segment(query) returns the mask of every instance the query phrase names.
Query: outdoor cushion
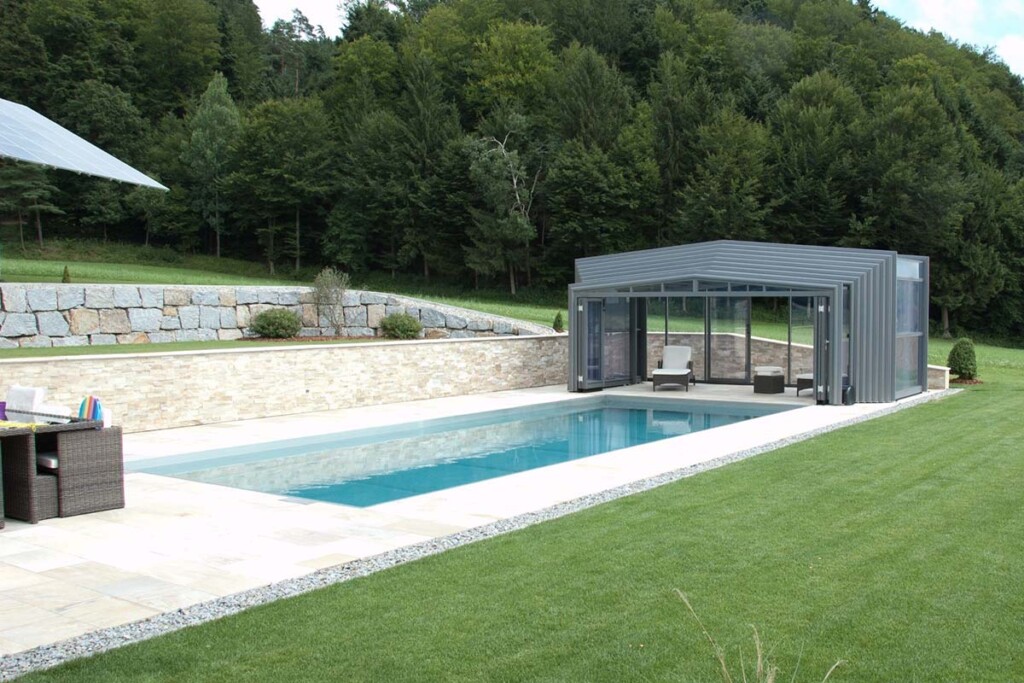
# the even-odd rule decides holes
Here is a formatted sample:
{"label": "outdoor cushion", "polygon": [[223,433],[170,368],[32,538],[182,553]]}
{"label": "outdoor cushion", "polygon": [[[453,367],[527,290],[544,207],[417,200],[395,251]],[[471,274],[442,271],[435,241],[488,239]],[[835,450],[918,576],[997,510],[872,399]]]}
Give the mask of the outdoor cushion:
{"label": "outdoor cushion", "polygon": [[783,368],[776,366],[754,366],[754,375],[779,375],[783,374]]}
{"label": "outdoor cushion", "polygon": [[56,452],[45,452],[37,454],[36,459],[38,467],[50,470],[54,470],[58,469],[58,456]]}

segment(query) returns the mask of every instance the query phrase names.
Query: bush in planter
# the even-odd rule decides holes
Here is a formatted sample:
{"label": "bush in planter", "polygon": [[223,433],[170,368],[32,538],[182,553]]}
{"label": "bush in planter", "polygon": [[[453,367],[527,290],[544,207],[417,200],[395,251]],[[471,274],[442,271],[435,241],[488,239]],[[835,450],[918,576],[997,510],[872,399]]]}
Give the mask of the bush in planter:
{"label": "bush in planter", "polygon": [[381,334],[385,337],[391,339],[412,339],[417,338],[422,328],[420,322],[410,315],[405,313],[397,313],[384,317],[380,322]]}
{"label": "bush in planter", "polygon": [[253,318],[250,329],[260,337],[275,338],[288,338],[295,337],[301,329],[301,321],[298,315],[292,311],[285,309],[269,309],[259,313]]}
{"label": "bush in planter", "polygon": [[555,331],[560,333],[564,331],[564,319],[561,311],[558,311],[554,319],[552,326]]}
{"label": "bush in planter", "polygon": [[976,355],[973,343],[969,338],[959,338],[951,350],[948,357],[947,362],[951,372],[957,375],[959,379],[972,380],[976,378],[977,372],[977,366]]}

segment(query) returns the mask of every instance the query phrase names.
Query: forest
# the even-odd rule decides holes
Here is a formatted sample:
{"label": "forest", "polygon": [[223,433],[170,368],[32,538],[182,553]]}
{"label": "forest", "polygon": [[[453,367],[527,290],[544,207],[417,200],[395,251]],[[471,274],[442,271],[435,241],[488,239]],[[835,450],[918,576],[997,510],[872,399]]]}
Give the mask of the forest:
{"label": "forest", "polygon": [[168,193],[8,162],[0,166],[0,214],[18,239],[93,238],[263,261],[271,272],[300,274],[330,264],[354,274],[378,271],[508,290],[565,289],[577,257],[720,238],[888,249],[931,257],[932,315],[938,327],[1016,336],[1024,332],[1024,83],[990,52],[909,29],[865,0],[355,0],[344,3],[344,34],[330,37],[299,13],[266,29],[252,0],[0,0],[0,97],[26,104],[164,183]]}

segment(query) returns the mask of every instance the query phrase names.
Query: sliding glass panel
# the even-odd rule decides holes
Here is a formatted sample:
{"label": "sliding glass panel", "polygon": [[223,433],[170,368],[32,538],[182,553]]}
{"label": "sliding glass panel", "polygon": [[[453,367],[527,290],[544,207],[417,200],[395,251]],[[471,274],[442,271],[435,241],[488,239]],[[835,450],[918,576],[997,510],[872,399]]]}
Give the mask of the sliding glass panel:
{"label": "sliding glass panel", "polygon": [[629,379],[630,353],[630,311],[629,300],[622,298],[606,299],[603,317],[603,378],[605,385],[620,383]]}
{"label": "sliding glass panel", "polygon": [[669,332],[667,339],[669,344],[691,347],[691,357],[694,363],[694,377],[699,380],[706,380],[704,357],[704,337],[706,301],[702,298],[689,298],[670,298],[668,306],[668,326]]}
{"label": "sliding glass panel", "polygon": [[750,299],[738,298],[715,297],[707,300],[710,310],[709,351],[708,381],[746,383],[751,382],[749,337],[750,323]]}
{"label": "sliding glass panel", "polygon": [[751,367],[772,366],[781,368],[788,376],[789,354],[788,342],[789,304],[788,299],[759,297],[751,300]]}
{"label": "sliding glass panel", "polygon": [[815,317],[814,299],[810,297],[794,297],[790,302],[790,322],[791,348],[790,367],[788,383],[798,384],[798,379],[804,380],[803,385],[808,381],[813,381],[814,355],[814,339]]}
{"label": "sliding glass panel", "polygon": [[921,349],[921,336],[917,335],[899,336],[896,341],[896,397],[901,397],[919,392],[923,386],[919,369],[920,365],[919,360]]}

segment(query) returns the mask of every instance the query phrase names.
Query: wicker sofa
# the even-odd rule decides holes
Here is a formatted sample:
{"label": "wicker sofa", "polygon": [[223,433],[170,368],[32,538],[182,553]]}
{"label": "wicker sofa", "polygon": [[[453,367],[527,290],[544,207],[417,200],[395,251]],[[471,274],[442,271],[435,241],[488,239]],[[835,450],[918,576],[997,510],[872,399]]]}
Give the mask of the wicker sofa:
{"label": "wicker sofa", "polygon": [[121,427],[103,429],[100,421],[74,421],[69,423],[0,429],[0,454],[2,485],[2,509],[5,516],[33,523],[57,516],[64,517],[124,507],[123,451]]}

